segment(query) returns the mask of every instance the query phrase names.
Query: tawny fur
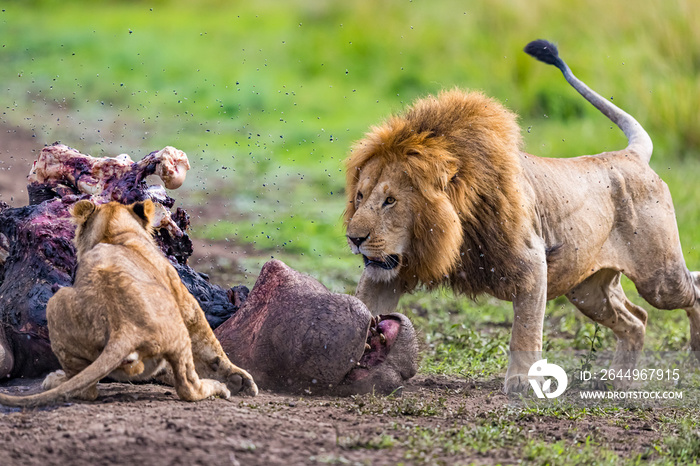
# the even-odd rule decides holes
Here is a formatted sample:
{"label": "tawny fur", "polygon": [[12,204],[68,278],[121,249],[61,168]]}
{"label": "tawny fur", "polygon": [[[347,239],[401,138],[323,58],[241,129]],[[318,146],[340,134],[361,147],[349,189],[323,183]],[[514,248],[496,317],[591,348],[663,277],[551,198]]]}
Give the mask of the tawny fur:
{"label": "tawny fur", "polygon": [[199,305],[182,283],[177,273],[152,240],[150,223],[155,210],[151,200],[127,206],[114,202],[98,206],[89,201],[78,201],[71,211],[77,225],[75,243],[79,260],[74,286],[60,289],[47,303],[47,317],[51,346],[63,369],[48,375],[43,385],[48,391],[36,395],[17,397],[0,394],[0,403],[12,406],[37,406],[71,398],[94,400],[97,396],[97,382],[108,375],[116,380],[146,380],[156,377],[173,385],[182,400],[195,401],[212,396],[229,397],[231,391],[255,395],[257,388],[250,375],[230,362],[213,334]]}

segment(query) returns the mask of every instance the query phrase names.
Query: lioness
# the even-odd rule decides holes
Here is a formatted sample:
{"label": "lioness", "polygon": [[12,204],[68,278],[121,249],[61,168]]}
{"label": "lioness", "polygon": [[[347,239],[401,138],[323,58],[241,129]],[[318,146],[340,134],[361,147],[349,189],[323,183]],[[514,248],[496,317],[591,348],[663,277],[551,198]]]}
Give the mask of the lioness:
{"label": "lioness", "polygon": [[423,283],[428,289],[443,285],[472,296],[483,293],[513,302],[514,312],[509,361],[504,388],[507,393],[527,388],[528,368],[541,358],[543,323],[546,301],[563,294],[588,317],[612,329],[619,341],[612,366],[615,370],[633,368],[644,341],[647,312],[627,299],[619,282],[622,272],[635,283],[641,296],[658,309],[685,309],[690,321],[691,349],[700,355],[700,274],[688,271],[683,260],[671,197],[667,186],[648,165],[653,149],[651,138],[634,118],[597,94],[574,76],[553,45],[545,41],[533,41],[524,51],[547,63],[557,66],[575,89],[620,128],[629,140],[624,150],[568,159],[543,159],[521,151],[521,138],[515,115],[499,103],[478,93],[453,90],[419,100],[401,115],[392,117],[356,144],[346,162],[348,203],[345,213],[348,244],[354,253],[363,255],[365,266],[356,293],[376,315],[393,312],[402,294]]}
{"label": "lioness", "polygon": [[182,400],[195,401],[211,396],[230,397],[230,390],[256,396],[257,388],[251,376],[230,362],[207,323],[203,312],[195,299],[184,286],[175,270],[154,243],[150,225],[155,209],[152,201],[140,202],[127,206],[113,201],[102,206],[83,199],[74,205],[71,212],[77,227],[74,241],[77,252],[78,267],[73,287],[62,287],[47,303],[47,316],[51,347],[63,369],[49,374],[43,383],[44,392],[35,395],[16,397],[0,394],[0,403],[9,406],[36,406],[70,398],[93,400],[98,396],[97,382],[107,376],[119,380],[144,380],[156,377],[171,383]]}

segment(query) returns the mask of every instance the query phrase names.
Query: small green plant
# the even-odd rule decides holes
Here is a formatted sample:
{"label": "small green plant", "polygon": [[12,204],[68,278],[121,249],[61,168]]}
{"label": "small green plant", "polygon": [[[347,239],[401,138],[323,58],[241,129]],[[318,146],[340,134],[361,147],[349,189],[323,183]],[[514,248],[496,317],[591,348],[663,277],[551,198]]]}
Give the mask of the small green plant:
{"label": "small green plant", "polygon": [[600,325],[595,321],[593,335],[589,337],[586,336],[590,344],[587,352],[582,356],[581,356],[579,368],[570,372],[569,376],[569,380],[572,380],[571,386],[572,388],[580,385],[582,381],[574,375],[577,371],[580,373],[584,371],[590,372],[593,368],[593,364],[596,360],[598,356],[597,351],[601,348],[602,344],[600,334]]}

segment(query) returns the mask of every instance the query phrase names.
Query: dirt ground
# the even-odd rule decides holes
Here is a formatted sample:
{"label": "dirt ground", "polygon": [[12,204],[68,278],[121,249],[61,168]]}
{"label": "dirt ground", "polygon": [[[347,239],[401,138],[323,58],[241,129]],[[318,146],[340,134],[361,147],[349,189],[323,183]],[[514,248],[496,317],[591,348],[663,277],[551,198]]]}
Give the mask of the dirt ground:
{"label": "dirt ground", "polygon": [[[624,420],[586,416],[578,419],[547,415],[512,415],[508,400],[501,392],[501,380],[471,381],[463,378],[419,375],[408,383],[400,396],[387,399],[370,395],[346,398],[293,396],[264,392],[255,398],[234,397],[229,401],[216,399],[195,403],[180,402],[170,387],[152,384],[100,384],[101,394],[96,402],[65,404],[47,409],[27,410],[0,408],[0,465],[99,464],[197,464],[220,465],[257,464],[329,464],[466,463],[521,463],[521,446],[508,443],[514,428],[518,431],[521,445],[523,440],[580,442],[586,435],[598,440],[621,456],[648,451],[660,437],[654,413],[624,414]],[[41,147],[31,133],[3,127],[0,133],[0,200],[14,206],[26,205],[25,178],[32,160]],[[0,384],[0,390],[10,393],[31,393],[40,390],[40,380],[16,380]],[[215,261],[215,253],[200,252],[195,264],[213,264],[210,273],[213,282],[226,273]],[[472,447],[464,448],[450,437],[464,427],[474,436]],[[489,427],[498,447],[479,448],[477,432],[482,432]],[[209,246],[208,252],[216,252],[216,246]]]}

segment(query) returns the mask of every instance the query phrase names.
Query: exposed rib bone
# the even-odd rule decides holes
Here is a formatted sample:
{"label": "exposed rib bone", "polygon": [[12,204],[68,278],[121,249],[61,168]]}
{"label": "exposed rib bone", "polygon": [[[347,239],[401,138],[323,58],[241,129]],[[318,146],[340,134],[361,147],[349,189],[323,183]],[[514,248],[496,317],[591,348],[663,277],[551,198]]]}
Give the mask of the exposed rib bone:
{"label": "exposed rib bone", "polygon": [[[190,167],[187,155],[182,151],[170,146],[151,153],[138,162],[133,162],[129,155],[123,154],[116,157],[98,158],[83,154],[61,143],[43,148],[33,165],[28,177],[28,182],[57,186],[70,187],[79,193],[91,195],[96,202],[108,202],[114,200],[125,202],[120,198],[121,192],[113,180],[128,177],[133,177],[133,184],[139,183],[149,175],[159,176],[167,189],[178,189],[182,184]],[[162,187],[155,186],[149,188],[147,194],[158,204],[152,224],[155,229],[165,228],[173,236],[180,237],[183,233],[172,219],[170,211],[159,203],[168,197]]]}

